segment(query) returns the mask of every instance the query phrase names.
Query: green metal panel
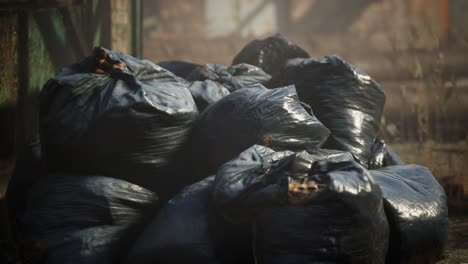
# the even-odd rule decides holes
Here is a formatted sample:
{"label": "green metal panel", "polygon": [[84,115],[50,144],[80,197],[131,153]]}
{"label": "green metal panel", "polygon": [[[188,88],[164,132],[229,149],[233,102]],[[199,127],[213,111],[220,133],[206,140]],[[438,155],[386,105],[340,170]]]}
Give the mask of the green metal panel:
{"label": "green metal panel", "polygon": [[[33,136],[38,133],[38,95],[42,87],[48,79],[52,77],[55,72],[55,68],[45,44],[44,37],[41,33],[38,26],[37,22],[31,15],[28,20],[27,53],[28,53],[27,70],[28,76],[21,76],[27,80],[22,105],[22,110],[23,116],[20,118],[23,123],[24,136],[23,140],[27,141]],[[62,19],[59,13],[55,11],[49,11],[48,14],[54,22],[54,30],[60,34],[56,34],[61,37],[61,45],[65,45],[66,38],[63,23],[60,23]]]}
{"label": "green metal panel", "polygon": [[15,163],[15,153],[16,117],[16,110],[18,95],[17,68],[17,16],[15,13],[0,11],[0,125],[0,217],[0,240],[7,241],[11,239],[11,231],[9,227],[7,208],[5,198],[8,182]]}
{"label": "green metal panel", "polygon": [[0,106],[4,106],[6,104],[16,100],[16,82],[15,78],[16,66],[16,15],[7,13],[0,13],[0,85]]}
{"label": "green metal panel", "polygon": [[[109,0],[96,1],[85,1],[82,6],[38,9],[28,8],[0,9],[0,159],[0,251],[4,250],[3,245],[10,245],[14,237],[8,217],[6,190],[15,164],[16,156],[20,147],[38,132],[38,94],[45,83],[59,68],[76,61],[91,51],[94,45],[110,44]],[[77,12],[72,14],[66,11],[71,9]],[[83,35],[77,36],[80,31]],[[80,45],[75,44],[80,40]]]}
{"label": "green metal panel", "polygon": [[[29,77],[29,85],[30,91],[27,93],[32,93],[36,94],[47,80],[55,74],[55,69],[44,41],[44,37],[39,30],[37,22],[30,18],[29,23],[28,41],[29,59],[28,65],[31,73]],[[64,46],[66,41],[65,36],[63,23],[60,23],[61,17],[57,12],[51,12],[52,19],[55,23],[56,27],[55,31],[59,33],[58,35],[61,36]]]}
{"label": "green metal panel", "polygon": [[17,29],[17,15],[4,12],[0,14],[0,103],[0,121],[1,125],[0,134],[0,199],[3,197],[5,188],[4,184],[8,179],[14,157],[16,126],[16,110],[18,94],[17,67],[17,51],[16,47],[17,41],[16,35]]}

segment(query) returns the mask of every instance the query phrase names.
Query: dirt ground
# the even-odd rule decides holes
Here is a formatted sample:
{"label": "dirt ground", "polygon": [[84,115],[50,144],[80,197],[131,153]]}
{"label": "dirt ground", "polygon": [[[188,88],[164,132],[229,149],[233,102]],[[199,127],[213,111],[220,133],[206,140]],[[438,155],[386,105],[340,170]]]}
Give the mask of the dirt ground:
{"label": "dirt ground", "polygon": [[444,258],[436,264],[459,264],[468,263],[468,216],[462,216],[464,217],[457,216],[459,217],[451,217],[449,223],[449,237],[448,246]]}

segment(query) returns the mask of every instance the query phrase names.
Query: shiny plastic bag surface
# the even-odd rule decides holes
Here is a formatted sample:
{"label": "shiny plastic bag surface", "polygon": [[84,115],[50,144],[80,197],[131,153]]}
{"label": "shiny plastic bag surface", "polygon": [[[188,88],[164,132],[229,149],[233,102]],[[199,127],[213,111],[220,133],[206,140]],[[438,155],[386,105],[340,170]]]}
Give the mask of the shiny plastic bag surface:
{"label": "shiny plastic bag surface", "polygon": [[371,147],[379,132],[380,122],[385,102],[385,95],[379,84],[366,74],[336,56],[330,56],[317,59],[293,59],[288,62],[284,80],[284,84],[295,84],[300,100],[311,106],[314,114],[331,132],[329,139],[324,145],[325,148],[347,151],[355,155],[362,165],[368,166],[371,153]]}
{"label": "shiny plastic bag surface", "polygon": [[357,163],[349,153],[326,150],[317,150],[311,153],[276,152],[263,146],[253,146],[244,152],[237,158],[223,165],[217,173],[214,185],[214,200],[217,207],[227,218],[236,221],[253,220],[255,257],[258,263],[384,263],[388,244],[388,225],[382,202],[382,194],[372,175],[363,167]]}
{"label": "shiny plastic bag surface", "polygon": [[443,189],[428,169],[422,166],[416,165],[406,165],[402,166],[391,166],[371,171],[383,193],[384,204],[386,213],[390,224],[390,244],[387,263],[434,263],[442,256],[447,242],[448,230],[448,212],[445,193]]}

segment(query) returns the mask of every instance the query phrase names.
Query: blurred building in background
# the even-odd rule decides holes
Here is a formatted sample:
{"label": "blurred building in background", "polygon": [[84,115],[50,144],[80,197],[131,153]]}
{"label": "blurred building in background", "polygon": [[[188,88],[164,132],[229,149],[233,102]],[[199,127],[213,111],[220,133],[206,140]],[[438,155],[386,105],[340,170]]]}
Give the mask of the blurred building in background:
{"label": "blurred building in background", "polygon": [[243,37],[249,36],[258,36],[278,31],[277,13],[277,7],[273,1],[253,0],[225,1],[207,0],[205,3],[205,28],[207,37],[211,38],[228,36],[233,34],[237,34]]}

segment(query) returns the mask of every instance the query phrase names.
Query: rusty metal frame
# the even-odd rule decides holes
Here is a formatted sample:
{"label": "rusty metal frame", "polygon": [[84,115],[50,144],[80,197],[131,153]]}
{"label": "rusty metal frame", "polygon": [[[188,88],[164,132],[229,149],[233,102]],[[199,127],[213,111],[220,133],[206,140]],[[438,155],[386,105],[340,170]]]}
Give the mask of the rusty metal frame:
{"label": "rusty metal frame", "polygon": [[0,1],[0,10],[5,9],[12,10],[10,9],[23,10],[37,10],[50,9],[64,7],[68,6],[81,4],[84,0],[54,0],[56,1],[48,0],[30,0],[28,1],[9,0],[5,1]]}

